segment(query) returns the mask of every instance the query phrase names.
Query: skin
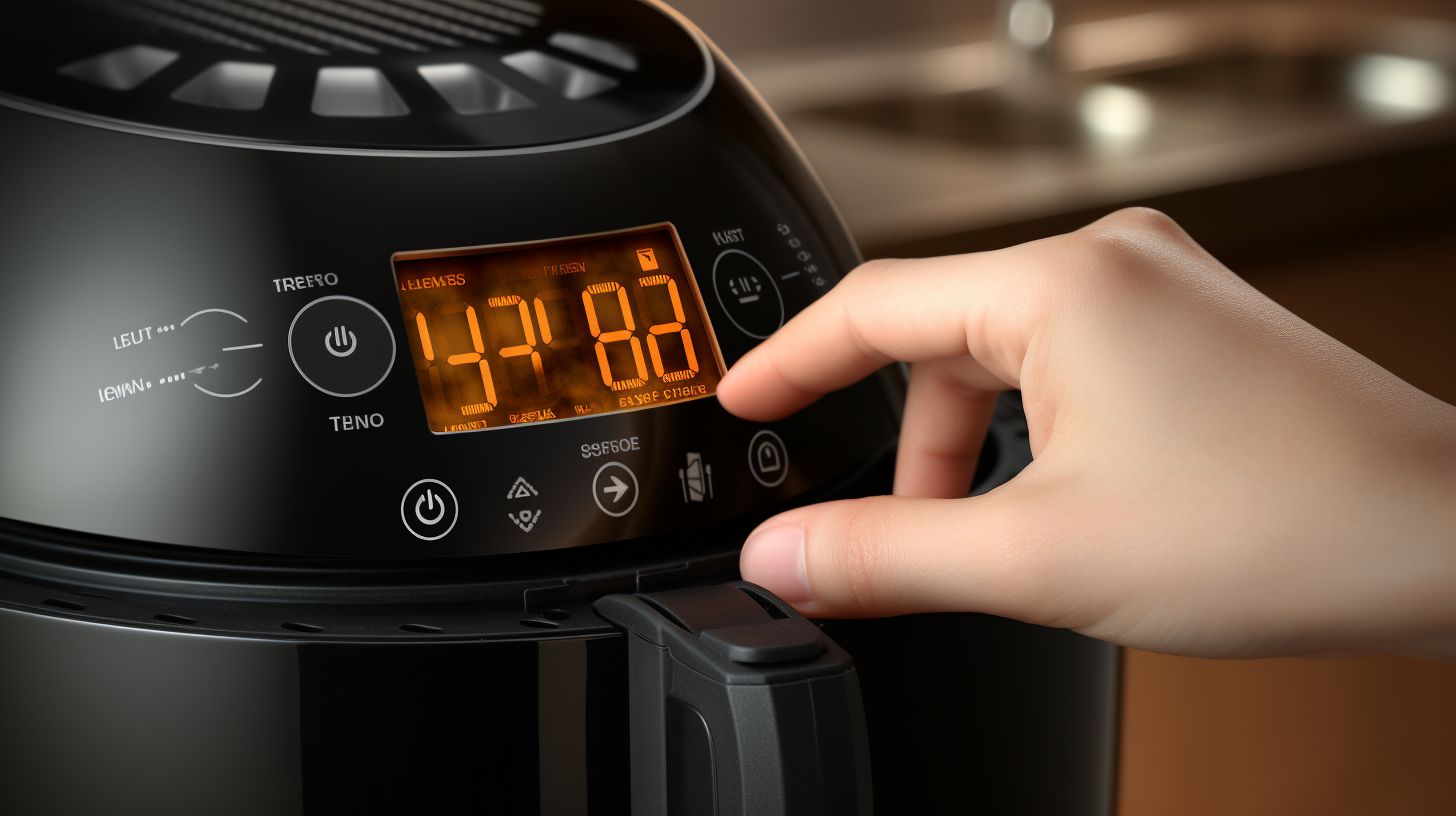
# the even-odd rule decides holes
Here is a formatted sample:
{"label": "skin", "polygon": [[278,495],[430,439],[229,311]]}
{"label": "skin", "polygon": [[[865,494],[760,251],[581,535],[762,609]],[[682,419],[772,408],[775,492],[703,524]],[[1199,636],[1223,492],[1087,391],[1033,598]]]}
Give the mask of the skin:
{"label": "skin", "polygon": [[[1456,409],[1412,387],[1263,296],[1210,256],[1165,215],[1141,209],[1115,213],[1073,233],[990,253],[867,263],[732,367],[717,393],[727,410],[756,422],[778,419],[897,360],[912,364],[893,495],[805,506],[771,518],[750,535],[741,557],[741,573],[816,617],[880,616],[929,611],[978,611],[1072,630],[1124,645],[1178,654],[1233,657],[1385,651],[1456,660]],[[1034,462],[1019,477],[981,497],[965,497],[996,394],[1019,387],[1027,411]]]}

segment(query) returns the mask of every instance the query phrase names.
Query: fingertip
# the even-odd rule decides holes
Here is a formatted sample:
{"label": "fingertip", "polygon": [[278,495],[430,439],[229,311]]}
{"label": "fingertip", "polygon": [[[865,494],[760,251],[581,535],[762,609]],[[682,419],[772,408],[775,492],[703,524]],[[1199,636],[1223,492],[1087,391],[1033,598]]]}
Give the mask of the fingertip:
{"label": "fingertip", "polygon": [[716,394],[720,402],[729,412],[739,416],[743,416],[743,412],[753,407],[744,397],[747,392],[740,386],[740,382],[744,378],[739,374],[743,361],[742,359],[724,374],[717,386]]}
{"label": "fingertip", "polygon": [[813,597],[807,579],[806,554],[806,530],[801,524],[771,522],[755,531],[746,541],[740,556],[740,571],[744,579],[763,587],[790,604],[799,605],[809,602]]}
{"label": "fingertip", "polygon": [[751,352],[736,363],[719,382],[716,393],[720,403],[729,412],[741,418],[756,421],[770,421],[782,418],[812,402],[818,395],[807,394],[785,380],[755,352]]}

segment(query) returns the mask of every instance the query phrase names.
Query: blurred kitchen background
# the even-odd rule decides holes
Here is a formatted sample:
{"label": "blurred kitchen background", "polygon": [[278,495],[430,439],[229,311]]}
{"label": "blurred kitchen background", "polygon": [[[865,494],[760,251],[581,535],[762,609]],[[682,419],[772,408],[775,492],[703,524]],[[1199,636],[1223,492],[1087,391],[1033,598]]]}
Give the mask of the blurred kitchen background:
{"label": "blurred kitchen background", "polygon": [[[1267,3],[1173,0],[670,0],[715,39],[778,111],[822,177],[868,257],[929,255],[987,249],[1075,228],[1120,205],[1147,204],[1169,212],[1211,251],[1277,301],[1417,386],[1456,403],[1456,2],[1448,0],[1301,0]],[[1123,816],[1231,814],[1456,814],[1456,666],[1392,658],[1218,662],[1126,652],[1117,812]]]}

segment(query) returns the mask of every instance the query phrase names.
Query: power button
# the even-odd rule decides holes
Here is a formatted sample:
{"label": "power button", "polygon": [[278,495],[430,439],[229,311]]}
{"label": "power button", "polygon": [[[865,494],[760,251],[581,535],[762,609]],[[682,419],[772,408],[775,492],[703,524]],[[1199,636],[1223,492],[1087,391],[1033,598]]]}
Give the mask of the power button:
{"label": "power button", "polygon": [[396,351],[392,326],[373,306],[359,299],[341,295],[321,297],[305,306],[296,314],[288,334],[289,351],[296,368],[306,381],[325,394],[343,398],[356,397],[370,392],[382,383],[393,367]]}
{"label": "power button", "polygon": [[416,537],[425,541],[433,541],[442,538],[452,530],[458,518],[458,503],[452,490],[441,481],[433,479],[422,479],[409,487],[404,494],[401,505],[401,518],[407,530]]}

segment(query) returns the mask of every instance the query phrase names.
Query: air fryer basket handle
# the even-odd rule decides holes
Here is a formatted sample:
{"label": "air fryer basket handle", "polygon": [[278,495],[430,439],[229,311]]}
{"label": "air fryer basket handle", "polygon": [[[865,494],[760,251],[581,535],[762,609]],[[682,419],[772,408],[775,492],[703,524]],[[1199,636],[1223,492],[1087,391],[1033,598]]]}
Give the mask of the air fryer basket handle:
{"label": "air fryer basket handle", "polygon": [[632,814],[639,816],[814,816],[870,814],[872,809],[868,745],[857,673],[848,654],[782,601],[756,585],[742,582],[645,594],[608,596],[595,603],[596,613],[628,633],[630,688]]}

